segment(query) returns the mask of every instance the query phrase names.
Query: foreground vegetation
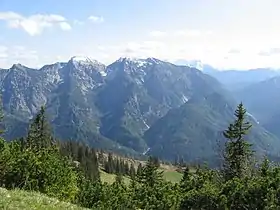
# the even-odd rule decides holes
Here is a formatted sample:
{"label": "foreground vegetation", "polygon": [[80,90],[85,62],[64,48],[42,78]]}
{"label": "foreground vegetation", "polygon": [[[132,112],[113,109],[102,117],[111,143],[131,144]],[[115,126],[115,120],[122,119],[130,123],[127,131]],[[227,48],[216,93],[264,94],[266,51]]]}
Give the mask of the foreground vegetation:
{"label": "foreground vegetation", "polygon": [[[145,164],[133,165],[110,154],[105,159],[103,153],[97,153],[94,149],[72,142],[58,143],[52,136],[45,115],[44,108],[38,113],[30,127],[27,137],[8,142],[1,138],[0,143],[0,186],[13,191],[3,191],[6,195],[1,195],[1,204],[4,209],[17,204],[17,195],[27,193],[13,189],[19,189],[33,192],[29,195],[39,195],[45,198],[43,194],[61,201],[72,203],[82,207],[94,209],[156,209],[160,210],[169,209],[241,209],[280,209],[280,167],[271,163],[266,159],[260,162],[256,161],[251,146],[245,138],[252,126],[246,121],[246,111],[241,103],[235,113],[235,121],[224,131],[225,145],[221,152],[222,156],[220,169],[211,169],[204,166],[193,168],[186,167],[182,177],[175,177],[174,171],[167,172],[160,169],[161,161],[151,156]],[[21,196],[18,205],[30,204],[30,209],[52,209],[53,202],[47,207],[32,201],[24,200],[26,196]],[[102,176],[115,174],[113,183],[102,182]],[[42,202],[48,204],[48,200],[42,199]],[[103,168],[100,174],[99,168]],[[69,205],[61,202],[61,205]],[[14,204],[9,204],[10,200]],[[168,176],[170,181],[166,180]],[[179,178],[182,179],[176,183]]]}
{"label": "foreground vegetation", "polygon": [[29,210],[34,209],[55,210],[85,210],[85,208],[79,207],[75,205],[68,203],[60,201],[57,199],[51,198],[46,196],[46,195],[39,193],[23,191],[24,190],[7,190],[3,188],[0,188],[0,209],[11,210]]}

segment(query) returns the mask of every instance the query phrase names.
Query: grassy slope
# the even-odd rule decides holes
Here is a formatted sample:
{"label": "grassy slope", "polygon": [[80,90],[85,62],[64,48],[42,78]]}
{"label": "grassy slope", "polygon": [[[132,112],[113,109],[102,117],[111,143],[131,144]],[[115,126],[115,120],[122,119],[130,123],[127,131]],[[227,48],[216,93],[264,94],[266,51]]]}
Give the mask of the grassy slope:
{"label": "grassy slope", "polygon": [[[183,176],[183,174],[176,171],[177,167],[173,165],[163,164],[161,164],[160,169],[163,170],[163,178],[167,181],[173,182],[174,183],[178,183],[181,179]],[[106,182],[110,184],[114,182],[115,180],[116,175],[114,174],[109,174],[105,172],[104,173],[104,168],[102,165],[100,168],[100,173],[102,182],[104,183]],[[119,158],[129,163],[129,165],[133,164],[136,170],[137,168],[140,163],[144,166],[146,163],[146,161],[129,158],[117,155],[114,154],[113,157],[115,158]],[[124,179],[124,181],[127,185],[130,181],[130,178],[128,177],[123,177]],[[108,154],[106,153],[103,154],[104,158],[108,158]]]}
{"label": "grassy slope", "polygon": [[[108,184],[112,184],[115,180],[116,175],[114,174],[110,174],[103,171],[100,172],[101,179],[103,183],[107,182]],[[123,177],[124,181],[124,183],[129,184],[130,180],[128,177]]]}
{"label": "grassy slope", "polygon": [[37,209],[41,210],[81,210],[85,208],[78,207],[72,204],[59,201],[56,199],[47,197],[47,196],[39,193],[22,191],[20,190],[14,190],[10,191],[2,188],[0,188],[0,209],[11,210],[33,210]]}
{"label": "grassy slope", "polygon": [[173,183],[179,183],[182,178],[183,174],[176,171],[168,170],[170,171],[164,171],[163,174],[163,178],[167,181],[169,181]]}
{"label": "grassy slope", "polygon": [[[170,170],[163,170],[163,178],[167,181],[173,182],[174,183],[178,183],[181,179],[183,175],[180,173],[176,171]],[[115,174],[109,174],[103,171],[100,172],[102,182],[106,182],[110,184],[114,182],[115,180]],[[124,181],[127,185],[130,181],[131,180],[127,177],[124,177]]]}

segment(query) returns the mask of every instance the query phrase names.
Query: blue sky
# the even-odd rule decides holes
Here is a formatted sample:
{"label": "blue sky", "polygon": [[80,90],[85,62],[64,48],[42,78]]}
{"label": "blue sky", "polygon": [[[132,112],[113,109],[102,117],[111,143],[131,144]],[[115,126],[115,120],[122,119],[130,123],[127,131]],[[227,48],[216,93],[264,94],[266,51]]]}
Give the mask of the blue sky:
{"label": "blue sky", "polygon": [[66,61],[75,55],[91,57],[107,64],[123,56],[142,57],[155,57],[172,61],[179,59],[198,60],[222,69],[236,68],[241,69],[261,67],[269,67],[280,68],[280,14],[278,10],[280,6],[280,0],[166,0],[81,0],[77,1],[73,0],[0,0],[0,67],[6,68],[15,63],[21,63],[32,67],[36,67],[59,61]]}

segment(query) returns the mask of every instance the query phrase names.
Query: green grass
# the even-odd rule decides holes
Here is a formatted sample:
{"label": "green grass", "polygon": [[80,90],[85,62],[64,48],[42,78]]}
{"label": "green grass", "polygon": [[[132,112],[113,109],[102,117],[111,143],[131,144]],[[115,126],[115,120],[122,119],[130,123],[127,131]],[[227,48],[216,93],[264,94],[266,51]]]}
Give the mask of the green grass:
{"label": "green grass", "polygon": [[19,190],[7,190],[3,188],[0,188],[0,209],[7,210],[61,210],[81,210],[85,208],[78,207],[72,204],[64,202],[62,202],[56,199],[48,197],[45,195],[39,193],[23,191]]}
{"label": "green grass", "polygon": [[[110,174],[105,172],[101,170],[100,173],[101,180],[103,183],[107,182],[108,184],[112,184],[115,180],[116,175],[114,174]],[[124,182],[125,184],[129,184],[130,180],[131,179],[127,177],[123,177]]]}
{"label": "green grass", "polygon": [[179,183],[183,175],[183,174],[176,171],[164,171],[163,174],[163,178],[167,181],[169,181],[173,183]]}
{"label": "green grass", "polygon": [[[163,178],[167,181],[169,181],[173,183],[178,183],[181,179],[183,175],[183,174],[180,173],[176,171],[168,170],[164,170],[163,174]],[[109,174],[101,170],[100,173],[101,180],[104,184],[106,181],[108,184],[112,184],[115,180],[116,175],[114,174]],[[130,180],[130,178],[128,177],[123,177],[124,181],[125,184],[129,184]]]}

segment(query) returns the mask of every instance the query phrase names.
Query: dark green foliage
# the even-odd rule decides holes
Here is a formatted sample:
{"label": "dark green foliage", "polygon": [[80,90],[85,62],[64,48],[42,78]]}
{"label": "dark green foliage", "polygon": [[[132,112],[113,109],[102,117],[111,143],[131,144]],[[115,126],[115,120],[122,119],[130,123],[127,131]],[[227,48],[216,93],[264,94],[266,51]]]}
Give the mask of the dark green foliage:
{"label": "dark green foliage", "polygon": [[44,115],[44,109],[42,108],[40,113],[35,118],[26,140],[22,139],[13,141],[9,143],[5,143],[0,155],[1,175],[1,185],[9,189],[16,188],[39,191],[46,194],[57,197],[64,200],[74,201],[76,195],[78,191],[77,184],[76,175],[69,160],[61,156],[57,147],[52,141],[52,138],[47,127],[47,122]]}
{"label": "dark green foliage", "polygon": [[109,173],[113,173],[115,170],[115,166],[116,168],[113,157],[111,153],[109,153],[108,158],[106,163],[105,161],[104,167],[106,172]]}
{"label": "dark green foliage", "polygon": [[138,176],[139,175],[142,173],[143,169],[143,167],[141,163],[140,163],[137,168],[137,172],[136,170]]}
{"label": "dark green foliage", "polygon": [[68,142],[64,142],[60,143],[60,153],[65,156],[71,157],[71,159],[77,163],[81,171],[82,170],[86,177],[87,178],[93,181],[98,180],[100,179],[99,168],[98,160],[96,152],[93,148],[91,148],[79,142],[67,141]]}
{"label": "dark green foliage", "polygon": [[224,165],[224,171],[226,180],[236,177],[242,178],[243,177],[250,172],[250,168],[252,153],[251,147],[252,145],[245,140],[243,136],[247,135],[252,125],[248,122],[245,122],[246,110],[241,102],[236,109],[235,114],[236,119],[233,124],[230,124],[228,128],[224,133],[224,135],[227,140],[225,147],[225,152],[224,156],[225,160]]}
{"label": "dark green foliage", "polygon": [[159,170],[158,159],[151,157],[150,156],[145,166],[140,170],[138,172],[136,176],[136,180],[133,179],[131,185],[132,196],[134,204],[137,208],[144,209],[175,209],[179,202],[178,191],[179,188],[177,188],[171,184],[163,181],[162,171]]}
{"label": "dark green foliage", "polygon": [[137,175],[137,179],[140,184],[144,184],[147,185],[152,188],[157,184],[160,182],[162,182],[162,172],[158,170],[159,168],[158,162],[154,160],[158,160],[154,158],[152,158],[154,157],[149,157],[149,158],[145,166],[142,171],[138,174]]}
{"label": "dark green foliage", "polygon": [[113,157],[112,153],[109,153],[107,160],[103,160],[104,166],[104,168],[105,172],[113,174],[118,174],[128,176],[134,176],[135,174],[135,169],[133,165],[129,166],[129,162],[126,160],[121,158]]}
{"label": "dark green foliage", "polygon": [[132,178],[134,178],[136,174],[136,172],[134,164],[131,164],[129,170],[129,176]]}
{"label": "dark green foliage", "polygon": [[82,173],[78,173],[79,175],[78,184],[79,192],[76,198],[76,202],[80,205],[87,208],[92,208],[98,204],[103,198],[104,194],[103,193],[103,187],[100,181],[92,181],[88,179],[86,179],[84,175]]}
{"label": "dark green foliage", "polygon": [[54,145],[53,138],[51,134],[50,127],[47,121],[46,117],[45,108],[43,107],[42,106],[39,112],[35,117],[33,121],[30,126],[26,140],[26,147],[31,149],[37,151],[41,149],[48,148],[52,147]]}

